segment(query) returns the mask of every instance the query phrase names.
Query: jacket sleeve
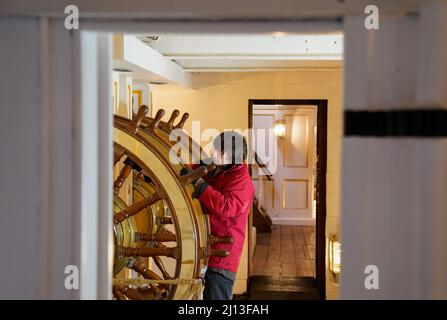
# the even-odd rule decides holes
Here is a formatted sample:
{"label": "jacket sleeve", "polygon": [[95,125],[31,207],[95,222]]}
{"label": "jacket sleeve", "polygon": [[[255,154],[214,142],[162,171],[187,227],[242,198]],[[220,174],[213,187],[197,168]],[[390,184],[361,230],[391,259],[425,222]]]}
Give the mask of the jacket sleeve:
{"label": "jacket sleeve", "polygon": [[236,187],[231,188],[231,190],[221,193],[208,184],[198,197],[201,202],[210,212],[210,214],[215,214],[224,217],[234,217],[246,211],[250,205],[252,195],[248,192],[249,185],[245,182],[241,183],[239,182]]}

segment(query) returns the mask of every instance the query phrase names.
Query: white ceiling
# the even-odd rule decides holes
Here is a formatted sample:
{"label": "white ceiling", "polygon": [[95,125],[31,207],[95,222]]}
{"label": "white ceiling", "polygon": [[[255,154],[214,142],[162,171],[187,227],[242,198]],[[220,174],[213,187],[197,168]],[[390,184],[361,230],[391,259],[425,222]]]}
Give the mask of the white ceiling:
{"label": "white ceiling", "polygon": [[[258,35],[211,34],[195,35],[164,34],[159,36],[143,35],[115,34],[113,38],[113,66],[114,70],[143,82],[173,84],[191,88],[197,84],[195,80],[200,75],[213,73],[230,74],[242,74],[248,72],[253,72],[313,69],[338,69],[342,67],[343,53],[343,35],[338,33],[330,34],[298,34],[275,33]],[[128,72],[118,71],[127,69]]]}
{"label": "white ceiling", "polygon": [[326,34],[322,35],[308,34],[296,34],[274,33],[276,34],[256,35],[207,34],[197,35],[136,35],[137,38],[169,59],[180,65],[185,71],[194,72],[245,71],[290,70],[308,68],[340,68],[343,57],[343,34]]}

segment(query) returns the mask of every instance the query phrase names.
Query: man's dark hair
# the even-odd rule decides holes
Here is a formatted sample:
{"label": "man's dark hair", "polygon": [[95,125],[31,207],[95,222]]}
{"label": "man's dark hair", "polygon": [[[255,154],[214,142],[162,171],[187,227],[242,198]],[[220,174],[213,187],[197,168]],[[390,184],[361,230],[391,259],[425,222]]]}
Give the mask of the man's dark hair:
{"label": "man's dark hair", "polygon": [[224,152],[230,155],[231,157],[232,164],[242,164],[246,160],[247,156],[247,143],[245,137],[239,133],[234,131],[224,131],[218,136],[214,139],[213,144],[215,150],[219,150],[222,154]]}

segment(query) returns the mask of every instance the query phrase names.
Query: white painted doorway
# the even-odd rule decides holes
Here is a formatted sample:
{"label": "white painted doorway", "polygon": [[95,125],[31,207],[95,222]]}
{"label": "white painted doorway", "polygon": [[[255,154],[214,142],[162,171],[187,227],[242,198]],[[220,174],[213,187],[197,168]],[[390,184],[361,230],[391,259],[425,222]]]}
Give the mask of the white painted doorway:
{"label": "white painted doorway", "polygon": [[[253,177],[256,193],[265,195],[259,200],[271,218],[274,224],[297,225],[315,225],[315,191],[316,139],[317,113],[317,106],[308,105],[253,105],[253,130],[274,131],[275,124],[282,121],[285,125],[285,137],[274,136],[273,140],[267,138],[262,141],[256,141],[253,147],[263,163],[267,165],[273,176],[271,180],[263,179],[259,174],[263,171],[253,170]],[[263,191],[259,192],[261,187]],[[268,145],[273,142],[272,146]]]}
{"label": "white painted doorway", "polygon": [[[2,283],[8,283],[0,292],[10,297],[23,297],[37,299],[111,299],[113,247],[111,210],[112,186],[112,98],[113,89],[111,69],[112,51],[111,32],[145,33],[149,31],[157,33],[181,32],[252,33],[261,33],[279,30],[286,32],[317,32],[341,30],[341,23],[329,20],[316,23],[306,21],[293,23],[278,21],[249,22],[244,19],[235,22],[171,21],[136,21],[124,15],[109,20],[96,13],[89,15],[83,5],[83,19],[80,24],[80,30],[65,30],[63,10],[57,4],[51,17],[41,13],[46,10],[25,6],[29,11],[26,17],[0,19],[2,25],[0,38],[9,43],[9,49],[1,56],[10,57],[19,53],[17,60],[3,59],[8,69],[0,78],[7,86],[5,92],[9,92],[18,86],[28,95],[22,95],[24,112],[33,111],[12,121],[4,120],[4,132],[19,132],[19,137],[31,145],[27,150],[34,151],[19,159],[28,161],[21,167],[35,168],[30,164],[39,166],[31,178],[26,170],[7,170],[3,176],[9,181],[28,181],[31,189],[43,191],[35,194],[37,206],[31,201],[3,201],[8,207],[8,212],[32,212],[32,215],[14,215],[14,224],[6,225],[4,236],[7,240],[10,234],[22,229],[23,221],[33,230],[20,239],[21,243],[33,243],[32,247],[25,245],[16,259],[8,259],[16,264],[2,273]],[[64,286],[64,268],[68,265],[80,266],[80,290],[67,290]],[[24,146],[6,138],[9,152],[23,154]],[[35,268],[24,273],[20,263],[25,258],[33,257]],[[16,184],[17,189],[9,188],[15,196],[10,198],[5,192],[5,199],[11,199],[20,194],[21,185]],[[12,96],[4,94],[5,105],[15,106],[9,102]],[[39,61],[28,68],[24,61]],[[9,256],[16,251],[8,247],[3,252],[8,252]],[[16,37],[18,31],[28,36]],[[14,167],[5,164],[3,168]],[[118,6],[121,13],[124,7]]]}

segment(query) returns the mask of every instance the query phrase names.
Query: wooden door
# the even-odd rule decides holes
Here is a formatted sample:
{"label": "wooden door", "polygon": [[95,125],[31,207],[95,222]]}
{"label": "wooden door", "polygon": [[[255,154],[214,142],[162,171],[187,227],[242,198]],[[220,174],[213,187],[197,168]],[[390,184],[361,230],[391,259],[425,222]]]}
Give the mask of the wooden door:
{"label": "wooden door", "polygon": [[[317,111],[316,106],[280,105],[253,105],[253,126],[254,132],[253,147],[261,159],[268,167],[273,176],[271,181],[262,178],[259,170],[253,170],[253,181],[258,195],[261,187],[264,199],[260,199],[261,203],[266,209],[275,224],[311,225],[315,224],[314,189],[314,181],[316,145],[316,121]],[[286,131],[284,138],[272,136],[275,124],[279,120],[285,121]],[[259,131],[265,131],[264,137]]]}

